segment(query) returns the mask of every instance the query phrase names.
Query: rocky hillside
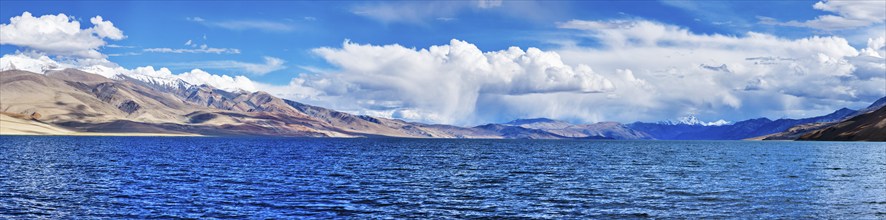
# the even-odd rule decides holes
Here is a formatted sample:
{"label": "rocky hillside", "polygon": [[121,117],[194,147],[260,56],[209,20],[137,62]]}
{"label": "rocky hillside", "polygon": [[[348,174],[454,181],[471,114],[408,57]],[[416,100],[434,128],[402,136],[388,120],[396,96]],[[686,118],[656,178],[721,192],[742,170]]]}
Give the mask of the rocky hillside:
{"label": "rocky hillside", "polygon": [[886,105],[874,111],[865,113],[826,127],[821,129],[815,130],[801,136],[799,140],[841,141],[886,141]]}
{"label": "rocky hillside", "polygon": [[807,123],[796,125],[781,132],[767,135],[756,138],[756,139],[769,140],[796,140],[805,135],[811,132],[826,128],[860,115],[872,112],[884,107],[886,107],[886,97],[884,97],[879,99],[867,107],[863,109],[856,111],[851,114],[846,115],[841,118],[830,118],[833,120],[827,121],[822,121]]}
{"label": "rocky hillside", "polygon": [[230,93],[204,86],[181,85],[180,90],[170,90],[130,78],[112,79],[72,69],[53,71],[42,74],[13,70],[0,72],[0,111],[12,114],[29,115],[36,114],[41,116],[35,120],[64,127],[72,130],[90,132],[141,132],[164,133],[192,133],[208,135],[273,135],[296,136],[352,136],[352,134],[338,130],[307,117],[263,93]]}
{"label": "rocky hillside", "polygon": [[800,140],[833,141],[886,141],[886,106],[881,106],[879,109],[859,115],[823,128],[805,134],[798,139]]}

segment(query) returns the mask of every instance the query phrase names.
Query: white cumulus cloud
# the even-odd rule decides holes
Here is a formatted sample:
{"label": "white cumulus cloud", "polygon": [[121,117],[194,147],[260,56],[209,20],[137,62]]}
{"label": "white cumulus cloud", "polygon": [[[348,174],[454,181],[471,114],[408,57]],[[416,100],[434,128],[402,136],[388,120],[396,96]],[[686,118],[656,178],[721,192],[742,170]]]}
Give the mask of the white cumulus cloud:
{"label": "white cumulus cloud", "polygon": [[471,43],[454,39],[447,45],[440,45],[422,49],[407,48],[399,45],[368,45],[345,42],[341,48],[318,48],[313,51],[339,70],[314,74],[304,74],[294,86],[300,89],[309,88],[319,91],[318,103],[338,109],[350,110],[354,112],[387,116],[410,116],[406,119],[443,123],[472,123],[481,118],[474,118],[476,112],[486,110],[477,108],[480,96],[517,96],[530,94],[565,93],[583,94],[608,92],[615,89],[612,83],[585,65],[565,65],[557,53],[531,48],[523,50],[514,46],[506,50],[484,52]]}
{"label": "white cumulus cloud", "polygon": [[83,58],[99,59],[106,57],[96,50],[100,47],[106,45],[105,39],[120,40],[126,37],[123,32],[114,26],[110,21],[106,21],[100,16],[93,17],[89,21],[95,26],[81,30],[81,24],[74,17],[63,14],[53,15],[43,15],[35,18],[30,12],[25,12],[18,16],[11,17],[9,23],[0,24],[0,43],[18,46],[43,52],[47,54]]}

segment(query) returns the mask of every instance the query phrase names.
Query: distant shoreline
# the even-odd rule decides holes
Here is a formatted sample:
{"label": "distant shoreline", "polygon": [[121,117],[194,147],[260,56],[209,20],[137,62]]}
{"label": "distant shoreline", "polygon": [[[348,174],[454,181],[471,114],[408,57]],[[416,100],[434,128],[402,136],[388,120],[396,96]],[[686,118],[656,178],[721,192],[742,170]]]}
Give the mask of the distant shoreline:
{"label": "distant shoreline", "polygon": [[177,137],[181,136],[198,137],[205,137],[205,135],[186,133],[146,133],[124,132],[119,133],[109,132],[89,132],[75,131],[50,124],[34,120],[29,120],[13,117],[6,114],[0,114],[0,135],[13,135],[17,136],[22,135],[47,136],[144,136],[167,137]]}
{"label": "distant shoreline", "polygon": [[[218,136],[189,133],[149,133],[127,132],[90,132],[76,131],[64,128],[51,124],[35,120],[31,120],[15,117],[5,114],[0,114],[0,136],[84,136],[107,137],[284,137],[282,136],[263,136],[259,135],[255,136],[248,135],[244,136]],[[795,141],[797,140],[762,140],[762,137],[758,137],[740,140],[718,140],[721,141],[763,141],[772,142]],[[424,138],[390,137],[377,136],[379,137],[350,137],[353,138],[362,138],[373,139],[380,138],[384,139],[391,138],[398,139],[402,138],[409,139],[426,139]],[[469,139],[474,140],[485,139],[483,138],[476,139],[468,138],[428,138],[431,139],[441,139],[464,140]],[[340,137],[297,137],[300,138],[342,138]],[[692,140],[655,140],[658,141],[694,141]],[[518,140],[516,139],[490,139],[493,140]],[[719,141],[717,140],[693,140],[696,141]],[[620,141],[616,139],[607,139],[607,141]],[[841,142],[857,142],[855,141],[838,141]],[[567,139],[571,141],[577,139]],[[547,139],[537,139],[540,140],[549,140]],[[549,139],[553,141],[558,139]]]}

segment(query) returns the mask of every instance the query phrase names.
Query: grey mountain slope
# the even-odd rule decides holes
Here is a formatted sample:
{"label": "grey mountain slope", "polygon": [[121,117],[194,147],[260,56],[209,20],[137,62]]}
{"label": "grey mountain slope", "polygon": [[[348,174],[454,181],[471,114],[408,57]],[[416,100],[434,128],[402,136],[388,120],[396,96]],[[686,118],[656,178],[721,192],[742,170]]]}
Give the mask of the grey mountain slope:
{"label": "grey mountain slope", "polygon": [[350,132],[372,134],[384,136],[403,137],[456,138],[503,138],[503,136],[497,133],[478,129],[444,125],[430,125],[419,123],[407,122],[400,120],[350,114],[336,111],[320,107],[308,105],[289,100],[285,100],[285,102],[299,111],[304,113],[318,120],[328,123],[333,126]]}
{"label": "grey mountain slope", "polygon": [[563,129],[574,125],[564,121],[555,120],[546,118],[535,118],[533,119],[519,119],[503,124],[507,125],[518,126],[526,128],[539,129]]}
{"label": "grey mountain slope", "polygon": [[500,135],[505,138],[512,139],[553,139],[568,138],[563,136],[558,135],[538,129],[526,128],[518,126],[505,125],[501,124],[487,124],[485,125],[477,126],[473,128],[494,132]]}
{"label": "grey mountain slope", "polygon": [[620,139],[628,139],[632,140],[643,139],[653,139],[649,135],[632,129],[620,123],[614,122],[602,122],[591,124],[573,124],[563,121],[544,118],[536,118],[532,119],[520,119],[505,123],[503,125],[517,126],[525,128],[541,130],[561,137],[572,138],[597,138]]}

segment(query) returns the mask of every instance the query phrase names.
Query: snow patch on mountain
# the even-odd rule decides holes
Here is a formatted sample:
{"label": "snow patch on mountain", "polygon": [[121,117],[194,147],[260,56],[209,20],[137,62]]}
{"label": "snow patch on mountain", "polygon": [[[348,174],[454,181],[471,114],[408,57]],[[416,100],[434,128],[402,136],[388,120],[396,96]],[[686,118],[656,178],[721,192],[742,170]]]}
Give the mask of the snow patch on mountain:
{"label": "snow patch on mountain", "polygon": [[721,119],[716,121],[710,122],[706,122],[699,119],[693,115],[688,115],[690,116],[685,116],[680,118],[676,120],[671,120],[667,121],[659,122],[659,124],[674,125],[690,125],[711,126],[721,126],[731,124],[731,122]]}
{"label": "snow patch on mountain", "polygon": [[505,123],[505,125],[519,126],[521,127],[535,129],[563,129],[574,125],[564,121],[555,120],[546,118],[534,118],[532,119],[519,119],[509,122]]}

